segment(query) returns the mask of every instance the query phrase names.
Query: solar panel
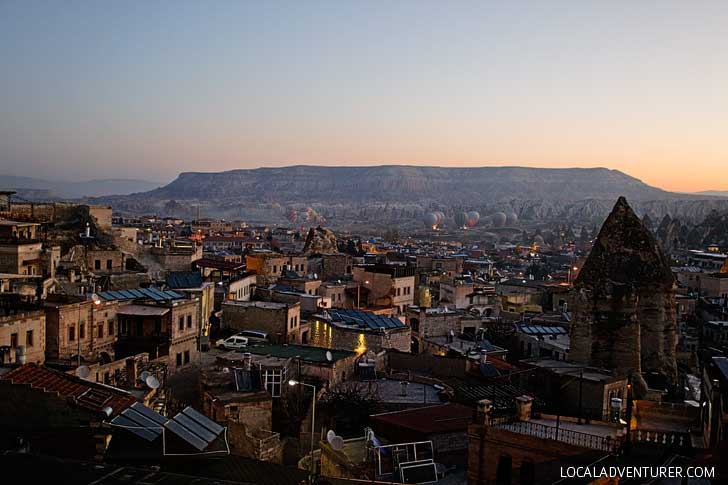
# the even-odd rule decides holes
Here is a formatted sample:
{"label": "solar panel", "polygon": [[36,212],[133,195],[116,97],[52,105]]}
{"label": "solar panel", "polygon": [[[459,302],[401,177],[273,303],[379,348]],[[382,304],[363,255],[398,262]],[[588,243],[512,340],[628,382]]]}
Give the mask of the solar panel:
{"label": "solar panel", "polygon": [[136,402],[129,408],[132,409],[140,414],[144,415],[144,416],[160,425],[164,425],[167,420],[168,419],[156,412],[140,403]]}
{"label": "solar panel", "polygon": [[201,425],[186,415],[181,413],[174,417],[174,421],[179,423],[182,425],[208,444],[213,441],[214,441],[217,435]]}
{"label": "solar panel", "polygon": [[140,428],[138,424],[130,420],[123,415],[119,415],[110,422],[115,425],[120,426],[132,433],[148,441],[154,441],[158,437],[160,433],[156,433],[152,430],[147,429],[142,427]]}
{"label": "solar panel", "polygon": [[208,443],[203,440],[179,423],[174,420],[170,420],[165,424],[165,428],[169,430],[182,439],[200,451],[204,450],[207,447]]}
{"label": "solar panel", "polygon": [[128,292],[134,296],[134,298],[140,298],[144,296],[144,294],[137,289],[129,289]]}
{"label": "solar panel", "polygon": [[225,428],[194,409],[188,406],[181,412],[190,417],[211,431],[218,435],[223,432]]}
{"label": "solar panel", "polygon": [[429,463],[425,463],[408,466],[400,468],[401,482],[407,484],[437,483],[436,463],[430,462]]}
{"label": "solar panel", "polygon": [[123,417],[133,422],[138,426],[143,427],[147,429],[151,432],[156,434],[160,434],[161,430],[157,429],[162,425],[135,411],[127,409],[122,415]]}

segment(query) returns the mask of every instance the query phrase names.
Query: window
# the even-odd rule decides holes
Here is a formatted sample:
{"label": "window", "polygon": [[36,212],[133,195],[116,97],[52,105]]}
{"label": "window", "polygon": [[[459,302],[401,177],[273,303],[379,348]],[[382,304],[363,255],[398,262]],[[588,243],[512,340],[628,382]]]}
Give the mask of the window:
{"label": "window", "polygon": [[120,322],[120,332],[122,335],[126,335],[127,333],[127,323],[126,319],[122,319]]}
{"label": "window", "polygon": [[106,268],[107,270],[111,270],[113,266],[113,263],[111,259],[107,259],[106,264]]}
{"label": "window", "polygon": [[400,296],[401,290],[402,289],[398,288],[396,290],[396,296]]}
{"label": "window", "polygon": [[97,327],[97,338],[103,338],[103,324],[99,324]]}
{"label": "window", "polygon": [[81,339],[85,338],[85,323],[81,322],[79,325],[79,339]]}
{"label": "window", "polygon": [[96,270],[100,270],[101,268],[101,260],[97,259],[94,262],[94,267]]}
{"label": "window", "polygon": [[75,341],[75,327],[71,326],[68,329],[68,337],[69,341]]}
{"label": "window", "polygon": [[187,318],[187,329],[192,328],[192,315],[188,315]]}
{"label": "window", "polygon": [[283,370],[265,370],[263,373],[263,377],[264,383],[266,390],[270,393],[272,397],[281,397],[281,383],[283,382],[285,375],[285,369]]}
{"label": "window", "polygon": [[273,273],[276,273],[277,271],[277,265],[273,265]]}
{"label": "window", "polygon": [[187,349],[184,353],[184,364],[189,364],[190,360],[190,351],[188,350]]}
{"label": "window", "polygon": [[176,364],[177,366],[181,366],[182,364],[182,353],[177,353],[176,356]]}
{"label": "window", "polygon": [[27,347],[31,347],[34,345],[33,340],[33,330],[30,330],[26,331],[26,345]]}
{"label": "window", "polygon": [[178,320],[178,330],[180,330],[180,331],[184,329],[184,316],[180,316]]}
{"label": "window", "polygon": [[16,348],[18,345],[18,334],[16,333],[12,333],[11,336],[10,340],[10,344],[11,348]]}
{"label": "window", "polygon": [[107,333],[110,337],[111,336],[114,334],[114,324],[113,320],[109,320],[107,324]]}

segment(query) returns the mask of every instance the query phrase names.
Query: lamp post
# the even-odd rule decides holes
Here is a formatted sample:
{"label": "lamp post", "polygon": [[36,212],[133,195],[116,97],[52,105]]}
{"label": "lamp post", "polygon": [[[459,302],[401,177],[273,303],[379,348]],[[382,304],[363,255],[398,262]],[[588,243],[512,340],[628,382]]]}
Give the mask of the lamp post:
{"label": "lamp post", "polygon": [[316,387],[313,385],[301,382],[294,379],[292,379],[288,382],[290,386],[300,385],[312,388],[312,403],[311,426],[310,449],[310,479],[312,482],[315,472],[314,449],[315,418],[316,392]]}
{"label": "lamp post", "polygon": [[[360,294],[361,284],[360,282],[357,286],[357,309],[360,309]],[[366,280],[364,282],[365,285],[368,285],[370,281]]]}

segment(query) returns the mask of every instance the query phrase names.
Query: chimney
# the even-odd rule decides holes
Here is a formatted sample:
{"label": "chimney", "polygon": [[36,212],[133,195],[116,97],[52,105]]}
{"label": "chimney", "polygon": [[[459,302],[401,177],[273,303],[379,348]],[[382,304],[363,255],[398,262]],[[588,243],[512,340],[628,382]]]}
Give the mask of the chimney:
{"label": "chimney", "polygon": [[126,361],[127,383],[132,387],[136,387],[138,378],[137,373],[137,363],[136,359],[132,358],[127,358]]}
{"label": "chimney", "polygon": [[517,419],[520,421],[530,421],[533,398],[527,395],[523,395],[516,398],[516,405]]}
{"label": "chimney", "polygon": [[492,400],[484,399],[479,401],[478,400],[475,422],[477,424],[485,425],[489,425],[490,417],[492,410]]}
{"label": "chimney", "polygon": [[19,346],[15,348],[16,358],[16,364],[20,365],[24,365],[26,362],[26,351],[25,346]]}
{"label": "chimney", "polygon": [[243,354],[243,359],[244,369],[248,372],[252,370],[252,354],[247,352]]}

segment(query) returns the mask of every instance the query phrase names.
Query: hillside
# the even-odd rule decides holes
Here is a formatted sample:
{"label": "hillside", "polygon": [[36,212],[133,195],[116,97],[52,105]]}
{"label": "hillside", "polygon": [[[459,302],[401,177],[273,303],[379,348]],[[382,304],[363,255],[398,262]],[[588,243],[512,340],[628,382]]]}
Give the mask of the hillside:
{"label": "hillside", "polygon": [[129,179],[101,179],[85,181],[66,181],[39,179],[30,177],[24,177],[0,175],[0,187],[5,190],[16,190],[20,197],[30,200],[43,200],[72,199],[86,197],[96,197],[147,191],[156,188],[161,184],[149,181]]}
{"label": "hillside", "polygon": [[182,173],[170,184],[151,191],[124,196],[93,199],[95,203],[112,204],[116,210],[131,213],[151,212],[182,217],[195,217],[198,206],[203,216],[241,218],[252,221],[284,223],[287,209],[299,210],[310,207],[334,224],[361,221],[393,222],[417,218],[426,211],[436,208],[451,216],[453,209],[479,210],[483,216],[498,211],[514,212],[523,220],[576,220],[602,222],[619,196],[625,196],[640,215],[646,214],[658,221],[666,213],[686,220],[701,221],[712,210],[728,210],[728,200],[712,197],[671,193],[648,185],[620,171],[601,168],[542,169],[538,168],[508,167],[454,168],[409,166],[337,167],[312,166],[292,166],[209,173]]}

